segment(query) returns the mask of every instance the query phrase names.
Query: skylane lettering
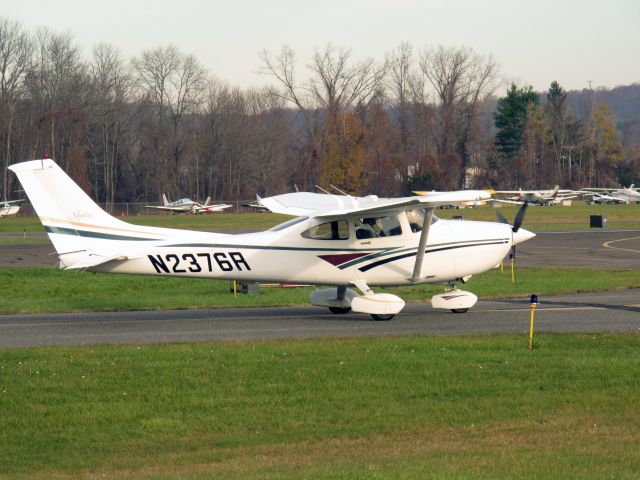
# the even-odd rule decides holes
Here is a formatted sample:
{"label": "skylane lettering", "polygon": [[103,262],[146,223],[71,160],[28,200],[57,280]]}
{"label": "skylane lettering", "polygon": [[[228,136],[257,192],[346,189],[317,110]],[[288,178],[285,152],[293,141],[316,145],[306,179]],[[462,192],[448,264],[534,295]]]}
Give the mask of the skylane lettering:
{"label": "skylane lettering", "polygon": [[250,267],[240,252],[230,252],[226,253],[222,252],[212,253],[200,252],[202,253],[185,253],[180,255],[172,253],[161,255],[147,255],[151,263],[158,274],[167,273],[189,273],[212,272],[217,268],[221,271],[227,272],[234,271],[250,271]]}

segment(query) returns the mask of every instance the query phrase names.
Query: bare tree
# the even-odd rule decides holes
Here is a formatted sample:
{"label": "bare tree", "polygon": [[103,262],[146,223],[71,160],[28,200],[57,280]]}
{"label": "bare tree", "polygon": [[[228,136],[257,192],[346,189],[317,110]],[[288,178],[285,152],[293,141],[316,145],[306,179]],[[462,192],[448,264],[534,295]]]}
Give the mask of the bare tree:
{"label": "bare tree", "polygon": [[[120,157],[123,140],[127,130],[131,110],[129,106],[132,99],[132,81],[130,69],[118,50],[108,44],[98,44],[93,51],[93,62],[90,68],[92,119],[87,134],[88,150],[93,157],[94,175],[94,189],[98,198],[102,198],[107,205],[107,209],[111,209],[115,199]],[[97,181],[101,176],[101,182]]]}
{"label": "bare tree", "polygon": [[80,144],[86,113],[86,64],[82,61],[79,48],[74,44],[72,36],[68,33],[58,34],[46,29],[39,29],[36,35],[36,47],[35,60],[27,75],[26,82],[34,111],[36,133],[32,146],[34,152],[47,152],[65,168],[83,188],[87,188],[86,163]]}
{"label": "bare tree", "polygon": [[371,59],[355,63],[350,61],[351,53],[349,49],[335,47],[329,44],[323,51],[316,49],[313,54],[311,63],[307,67],[311,76],[307,82],[300,84],[296,82],[295,55],[291,47],[283,46],[279,56],[275,57],[266,50],[261,53],[263,72],[271,75],[279,81],[284,90],[279,94],[286,100],[294,104],[304,116],[308,129],[309,141],[312,147],[310,152],[314,160],[320,160],[319,174],[326,181],[331,180],[329,170],[334,171],[333,166],[324,168],[323,161],[330,142],[341,144],[340,135],[344,136],[346,117],[343,115],[351,110],[363,107],[376,93],[385,75],[386,66],[377,64]]}
{"label": "bare tree", "polygon": [[4,139],[2,157],[2,180],[1,187],[3,200],[7,200],[8,188],[8,181],[7,168],[12,161],[13,157],[12,145],[15,113],[17,105],[21,98],[23,87],[23,82],[30,65],[33,48],[33,44],[27,33],[23,29],[21,23],[4,18],[0,18],[0,122]]}
{"label": "bare tree", "polygon": [[409,113],[411,97],[411,83],[413,52],[411,45],[406,42],[402,42],[399,47],[386,55],[386,62],[388,67],[387,84],[393,95],[393,99],[396,105],[399,130],[400,144],[400,149],[399,154],[402,158],[401,181],[403,185],[407,182],[409,155]]}
{"label": "bare tree", "polygon": [[[458,157],[461,162],[461,169],[458,182],[461,186],[464,182],[464,174],[469,160],[468,143],[478,112],[478,107],[497,87],[498,66],[491,56],[483,57],[475,54],[471,48],[446,48],[441,46],[437,48],[426,49],[420,55],[420,69],[433,88],[439,101],[439,131],[437,137],[438,153],[448,161]],[[460,136],[455,132],[461,132]]]}
{"label": "bare tree", "polygon": [[140,57],[133,60],[142,99],[150,102],[155,107],[157,123],[151,143],[151,150],[156,158],[157,165],[149,165],[150,172],[155,167],[156,184],[170,194],[178,193],[179,183],[180,162],[185,143],[185,131],[181,128],[184,115],[196,111],[205,89],[206,81],[206,71],[193,56],[181,54],[174,45],[144,51]]}

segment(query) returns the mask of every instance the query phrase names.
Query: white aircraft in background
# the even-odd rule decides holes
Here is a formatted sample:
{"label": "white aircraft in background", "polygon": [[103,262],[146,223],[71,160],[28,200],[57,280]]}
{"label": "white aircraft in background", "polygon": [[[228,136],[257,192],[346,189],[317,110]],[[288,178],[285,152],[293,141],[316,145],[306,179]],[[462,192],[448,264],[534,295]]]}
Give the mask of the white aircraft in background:
{"label": "white aircraft in background", "polygon": [[640,193],[633,183],[627,188],[616,188],[612,189],[600,188],[585,188],[580,191],[581,193],[592,197],[594,203],[623,203],[627,204],[633,202],[640,202]]}
{"label": "white aircraft in background", "polygon": [[9,167],[18,177],[58,254],[61,269],[101,272],[158,275],[234,280],[325,285],[331,288],[315,290],[311,296],[311,304],[326,307],[333,313],[360,312],[370,314],[376,320],[388,320],[403,309],[405,301],[391,293],[374,293],[372,287],[400,286],[439,282],[450,287],[432,298],[433,307],[463,312],[474,305],[478,299],[474,294],[456,289],[455,284],[497,266],[513,246],[532,238],[534,234],[520,228],[526,207],[520,209],[512,226],[504,223],[438,219],[432,212],[438,205],[489,198],[486,191],[464,191],[382,200],[375,196],[357,197],[301,192],[263,198],[262,203],[275,212],[293,214],[297,217],[263,232],[236,235],[132,225],[106,214],[51,158],[14,164]]}
{"label": "white aircraft in background", "polygon": [[576,192],[572,190],[560,190],[558,184],[551,190],[526,190],[494,191],[495,195],[511,195],[510,197],[504,198],[493,198],[494,202],[517,204],[521,205],[525,203],[536,205],[547,206],[560,203],[564,200],[574,199],[578,196]]}
{"label": "white aircraft in background", "polygon": [[14,200],[12,201],[0,201],[0,217],[8,216],[17,214],[20,209],[19,203],[24,202],[24,200]]}
{"label": "white aircraft in background", "polygon": [[[464,207],[471,207],[484,206],[492,199],[486,199],[482,198],[484,199],[466,201],[462,202],[458,202],[458,205]],[[426,196],[434,194],[440,192],[434,191],[415,191],[411,192],[417,195],[422,196]],[[496,193],[495,190],[487,189],[486,192],[491,195]]]}
{"label": "white aircraft in background", "polygon": [[218,212],[233,206],[229,204],[220,204],[210,205],[210,197],[207,198],[203,205],[188,198],[179,199],[173,202],[169,202],[165,194],[163,194],[163,206],[146,206],[146,208],[158,209],[159,210],[170,211],[173,213],[189,213],[194,214]]}

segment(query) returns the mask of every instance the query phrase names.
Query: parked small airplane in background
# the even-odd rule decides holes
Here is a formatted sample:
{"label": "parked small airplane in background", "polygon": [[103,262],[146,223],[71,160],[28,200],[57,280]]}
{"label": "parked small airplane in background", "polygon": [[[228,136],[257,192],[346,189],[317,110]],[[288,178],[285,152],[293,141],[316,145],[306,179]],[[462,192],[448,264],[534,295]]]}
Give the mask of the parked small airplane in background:
{"label": "parked small airplane in background", "polygon": [[[478,200],[474,200],[462,202],[459,202],[457,206],[464,207],[470,207],[485,206],[492,199],[480,199]],[[412,193],[419,196],[426,196],[431,195],[435,193],[440,193],[434,190],[432,191],[413,191]],[[487,189],[485,190],[488,194],[492,195],[496,193],[494,189]],[[445,205],[442,207],[446,208],[449,207]]]}
{"label": "parked small airplane in background", "polygon": [[520,209],[512,226],[504,223],[438,219],[432,211],[441,204],[487,199],[490,195],[484,191],[445,192],[427,196],[381,199],[376,196],[358,197],[301,192],[263,198],[260,202],[272,211],[299,216],[263,232],[233,235],[133,225],[106,214],[51,158],[14,164],[9,167],[18,177],[58,254],[61,268],[102,272],[192,277],[275,283],[296,283],[332,286],[312,292],[311,303],[341,314],[351,311],[370,314],[376,320],[388,320],[403,309],[404,301],[392,293],[374,293],[371,287],[414,285],[424,283],[449,284],[445,292],[432,298],[432,306],[463,313],[477,302],[475,294],[456,289],[456,284],[497,266],[513,246],[532,238],[534,234],[520,228],[526,205]]}
{"label": "parked small airplane in background", "polygon": [[158,209],[159,210],[170,211],[173,213],[189,213],[194,214],[218,212],[233,206],[229,204],[218,204],[210,205],[210,197],[207,198],[203,205],[188,198],[179,199],[173,202],[169,202],[165,194],[163,194],[163,206],[146,206],[146,208]]}
{"label": "parked small airplane in background", "polygon": [[627,188],[614,188],[610,189],[602,188],[584,188],[579,192],[584,195],[591,196],[594,203],[623,203],[628,204],[632,202],[640,202],[640,193],[633,183]]}
{"label": "parked small airplane in background", "polygon": [[0,201],[0,217],[8,216],[17,214],[20,209],[19,203],[26,201],[22,199],[21,200],[5,201]]}
{"label": "parked small airplane in background", "polygon": [[510,197],[502,198],[493,198],[494,202],[517,204],[521,205],[525,203],[536,205],[547,206],[560,203],[565,200],[576,198],[578,196],[576,191],[570,190],[560,190],[558,184],[551,190],[527,190],[495,191],[495,195],[511,195]]}

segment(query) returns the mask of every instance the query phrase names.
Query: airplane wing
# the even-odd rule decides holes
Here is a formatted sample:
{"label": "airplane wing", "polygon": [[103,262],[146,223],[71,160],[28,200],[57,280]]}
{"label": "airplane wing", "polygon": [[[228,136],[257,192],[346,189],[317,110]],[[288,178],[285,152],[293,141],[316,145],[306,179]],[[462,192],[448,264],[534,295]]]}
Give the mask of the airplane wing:
{"label": "airplane wing", "polygon": [[487,191],[469,190],[467,191],[439,192],[423,196],[406,197],[389,199],[381,199],[374,195],[363,197],[354,197],[343,195],[335,195],[306,192],[291,193],[259,199],[261,205],[273,212],[299,216],[328,217],[340,216],[355,213],[370,214],[405,209],[412,206],[435,207],[442,205],[469,201],[488,200],[491,196]]}
{"label": "airplane wing", "polygon": [[5,206],[16,204],[20,203],[25,201],[25,199],[21,199],[17,200],[5,201],[0,201],[0,205],[1,204]]}
{"label": "airplane wing", "polygon": [[234,205],[228,204],[222,204],[206,205],[199,207],[195,209],[197,213],[218,212],[228,208],[230,208]]}
{"label": "airplane wing", "polygon": [[184,208],[186,207],[180,207],[160,206],[153,206],[145,205],[145,208],[155,209],[164,211],[181,212],[186,212],[190,211],[190,208],[186,209]]}
{"label": "airplane wing", "polygon": [[495,191],[496,196],[497,195],[514,195],[525,194],[538,193],[538,191],[530,190],[512,190],[510,191]]}
{"label": "airplane wing", "polygon": [[505,203],[509,204],[520,205],[524,204],[524,202],[522,201],[505,199],[492,198],[494,199],[490,199],[494,202]]}

